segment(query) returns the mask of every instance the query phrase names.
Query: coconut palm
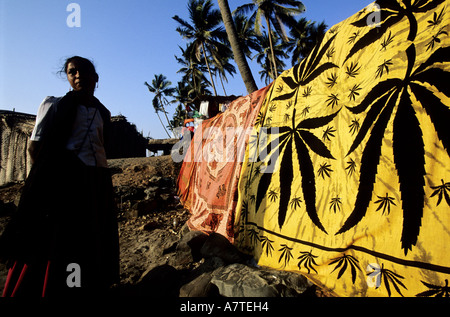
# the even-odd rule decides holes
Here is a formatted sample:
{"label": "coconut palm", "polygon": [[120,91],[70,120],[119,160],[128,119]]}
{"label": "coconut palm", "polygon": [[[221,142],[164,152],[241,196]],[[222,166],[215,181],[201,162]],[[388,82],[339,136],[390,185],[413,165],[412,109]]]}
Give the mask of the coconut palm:
{"label": "coconut palm", "polygon": [[[158,112],[163,112],[165,116],[170,130],[173,130],[167,115],[164,105],[169,105],[169,102],[166,97],[172,96],[175,91],[175,88],[169,86],[172,84],[164,75],[160,74],[158,75],[154,75],[155,78],[152,80],[151,85],[146,82],[144,83],[147,87],[149,91],[155,95],[152,102],[156,112],[159,118]],[[166,133],[170,136],[166,129]]]}
{"label": "coconut palm", "polygon": [[292,53],[292,66],[298,63],[309,54],[318,43],[320,43],[327,29],[327,25],[323,22],[316,25],[316,22],[312,22],[302,17],[297,22],[296,20],[294,24],[290,25],[290,35],[291,39],[288,45],[288,52]]}
{"label": "coconut palm", "polygon": [[[258,35],[262,35],[262,21],[264,19],[268,30],[268,34],[276,33],[286,42],[289,40],[283,24],[293,24],[294,20],[294,15],[299,14],[305,11],[305,7],[301,1],[291,0],[252,0],[252,3],[245,4],[237,8],[233,13],[247,13],[252,12],[251,19],[254,20],[254,27],[255,31]],[[271,60],[273,64],[273,69],[277,70],[276,59],[275,59],[272,39],[269,35],[270,46],[272,49],[272,55]],[[272,27],[275,31],[273,32]]]}
{"label": "coconut palm", "polygon": [[229,51],[230,50],[228,46],[223,43],[227,43],[227,34],[221,25],[222,20],[220,10],[213,9],[212,0],[189,0],[188,5],[189,15],[191,23],[180,18],[180,17],[176,15],[172,18],[181,25],[176,29],[184,39],[192,40],[192,42],[196,56],[199,62],[202,55],[208,70],[215,95],[217,94],[213,79],[209,58],[214,59],[218,59],[217,52]]}
{"label": "coconut palm", "polygon": [[185,50],[180,47],[182,54],[181,58],[175,55],[175,58],[179,64],[183,66],[183,67],[179,69],[177,73],[183,73],[182,81],[186,83],[189,87],[187,94],[191,100],[195,98],[195,97],[205,93],[206,86],[210,84],[204,75],[207,70],[204,64],[198,61],[193,53],[193,49],[194,45],[188,44]]}
{"label": "coconut palm", "polygon": [[238,38],[239,44],[247,58],[252,58],[252,51],[259,51],[260,48],[257,41],[257,35],[253,28],[254,21],[248,18],[241,14],[234,15],[234,21]]}
{"label": "coconut palm", "polygon": [[[177,82],[177,86],[175,89],[175,93],[173,97],[174,97],[176,102],[177,102],[184,107],[181,108],[185,109],[184,114],[183,120],[186,119],[187,109],[188,111],[187,105],[192,101],[189,96],[190,87],[187,81],[182,81]],[[176,114],[175,112],[174,116],[174,118]]]}
{"label": "coconut palm", "polygon": [[[273,36],[269,36],[266,32],[262,35],[257,37],[257,42],[261,50],[253,57],[256,57],[256,61],[260,64],[262,68],[261,75],[261,79],[265,78],[275,80],[281,70],[282,71],[285,66],[283,60],[289,56],[286,53],[285,44],[281,43],[278,37]],[[279,69],[272,68],[275,64]],[[276,63],[271,63],[274,59]]]}
{"label": "coconut palm", "polygon": [[159,106],[159,104],[156,99],[153,99],[152,102],[155,112],[157,115],[160,122],[163,127],[164,130],[170,139],[170,135],[167,130],[159,114],[160,110],[161,112],[162,110]]}
{"label": "coconut palm", "polygon": [[175,137],[177,137],[181,136],[180,129],[183,126],[186,115],[186,112],[182,104],[180,102],[176,108],[171,121],[170,120],[171,126],[175,128],[173,131]]}
{"label": "coconut palm", "polygon": [[227,95],[226,92],[225,87],[223,83],[224,79],[227,83],[228,81],[226,76],[226,72],[232,76],[236,73],[236,69],[233,64],[229,63],[232,57],[231,53],[230,55],[226,55],[220,56],[220,60],[218,61],[214,60],[213,62],[214,68],[214,73],[219,77],[225,96]]}
{"label": "coconut palm", "polygon": [[227,0],[218,0],[220,10],[228,37],[234,56],[235,61],[241,74],[243,80],[249,94],[258,89],[257,87],[248,64],[245,55],[245,48],[240,41],[236,26],[233,20],[229,6]]}

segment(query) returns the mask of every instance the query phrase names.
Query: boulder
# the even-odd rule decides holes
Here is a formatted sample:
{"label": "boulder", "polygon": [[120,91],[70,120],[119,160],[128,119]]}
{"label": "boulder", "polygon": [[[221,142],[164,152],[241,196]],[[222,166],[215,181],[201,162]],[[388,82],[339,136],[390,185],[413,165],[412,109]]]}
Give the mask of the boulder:
{"label": "boulder", "polygon": [[232,244],[224,236],[217,233],[211,233],[206,240],[200,250],[201,256],[205,258],[212,257],[218,257],[225,261],[224,262],[228,264],[233,263],[244,263],[250,258],[241,252]]}
{"label": "boulder", "polygon": [[202,256],[200,251],[205,242],[209,238],[206,234],[199,231],[190,231],[183,235],[177,246],[176,251],[176,257],[178,258],[179,264],[183,264],[191,262],[197,262],[201,260]]}
{"label": "boulder", "polygon": [[212,277],[210,273],[207,272],[202,274],[190,282],[184,285],[180,288],[179,297],[216,297],[220,295],[217,287],[213,284],[211,282]]}
{"label": "boulder", "polygon": [[212,273],[211,283],[217,286],[220,295],[227,297],[297,297],[309,289],[313,285],[303,276],[295,273],[289,272],[253,268],[242,264],[236,263],[218,269]]}
{"label": "boulder", "polygon": [[173,267],[164,263],[163,265],[157,266],[150,270],[145,273],[134,287],[130,289],[128,295],[137,296],[155,297],[158,298],[177,297],[179,292],[178,290],[179,288],[180,272]]}

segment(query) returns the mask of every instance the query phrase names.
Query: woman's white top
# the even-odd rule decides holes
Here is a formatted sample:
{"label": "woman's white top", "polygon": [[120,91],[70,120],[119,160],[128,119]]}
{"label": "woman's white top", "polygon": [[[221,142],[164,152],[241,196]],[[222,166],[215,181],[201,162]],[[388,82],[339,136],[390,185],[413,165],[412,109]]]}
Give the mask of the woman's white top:
{"label": "woman's white top", "polygon": [[[87,107],[82,105],[78,105],[74,124],[71,135],[66,145],[66,149],[76,152],[83,163],[88,166],[107,167],[107,161],[104,147],[103,132],[103,120],[99,110],[93,107]],[[46,97],[38,109],[35,126],[31,136],[31,141],[40,141],[45,130],[54,118],[55,112],[57,108],[58,104],[62,97]]]}

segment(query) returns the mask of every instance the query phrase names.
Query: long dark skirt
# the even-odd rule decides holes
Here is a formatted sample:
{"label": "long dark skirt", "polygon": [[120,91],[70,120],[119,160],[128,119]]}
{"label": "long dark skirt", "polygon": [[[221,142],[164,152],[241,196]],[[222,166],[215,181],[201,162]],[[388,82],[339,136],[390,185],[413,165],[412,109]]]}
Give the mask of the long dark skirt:
{"label": "long dark skirt", "polygon": [[44,164],[31,171],[23,192],[17,215],[13,218],[10,228],[5,229],[10,269],[3,296],[43,296],[101,295],[113,284],[119,281],[119,254],[117,220],[113,200],[112,180],[109,170],[105,168],[87,167],[72,154],[66,153],[55,162]]}

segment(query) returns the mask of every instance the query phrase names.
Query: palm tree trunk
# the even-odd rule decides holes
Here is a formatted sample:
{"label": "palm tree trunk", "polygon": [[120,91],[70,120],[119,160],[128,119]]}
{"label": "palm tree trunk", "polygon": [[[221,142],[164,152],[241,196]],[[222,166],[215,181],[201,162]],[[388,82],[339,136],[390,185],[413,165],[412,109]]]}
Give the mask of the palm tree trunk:
{"label": "palm tree trunk", "polygon": [[224,86],[223,79],[222,75],[219,74],[219,78],[221,83],[221,85],[223,89],[225,96],[227,96],[227,94]]}
{"label": "palm tree trunk", "polygon": [[269,40],[271,51],[272,59],[272,63],[274,70],[274,81],[278,76],[278,74],[276,62],[274,52],[273,44],[272,40],[272,36],[271,25],[269,20],[267,16],[265,16],[266,23],[268,27],[268,32]]}
{"label": "palm tree trunk", "polygon": [[162,126],[163,126],[164,130],[170,139],[170,135],[166,129],[157,111],[156,112],[156,113],[159,119]]}
{"label": "palm tree trunk", "polygon": [[214,90],[215,96],[218,96],[216,90],[212,75],[209,64],[208,59],[207,61],[206,51],[205,47],[204,42],[201,42],[202,46],[202,49],[204,57],[206,64],[210,77],[213,90]]}
{"label": "palm tree trunk", "polygon": [[[161,97],[159,97],[160,100],[160,104],[162,108],[164,114],[168,123],[168,126],[173,133],[173,130],[167,115],[167,113],[164,107],[163,101]],[[169,137],[171,136],[168,133]]]}
{"label": "palm tree trunk", "polygon": [[218,0],[218,2],[222,17],[228,37],[233,53],[235,61],[237,65],[240,72],[248,93],[250,94],[258,89],[258,88],[253,77],[245,56],[240,46],[234,22],[232,18],[231,12],[229,7],[228,0]]}

